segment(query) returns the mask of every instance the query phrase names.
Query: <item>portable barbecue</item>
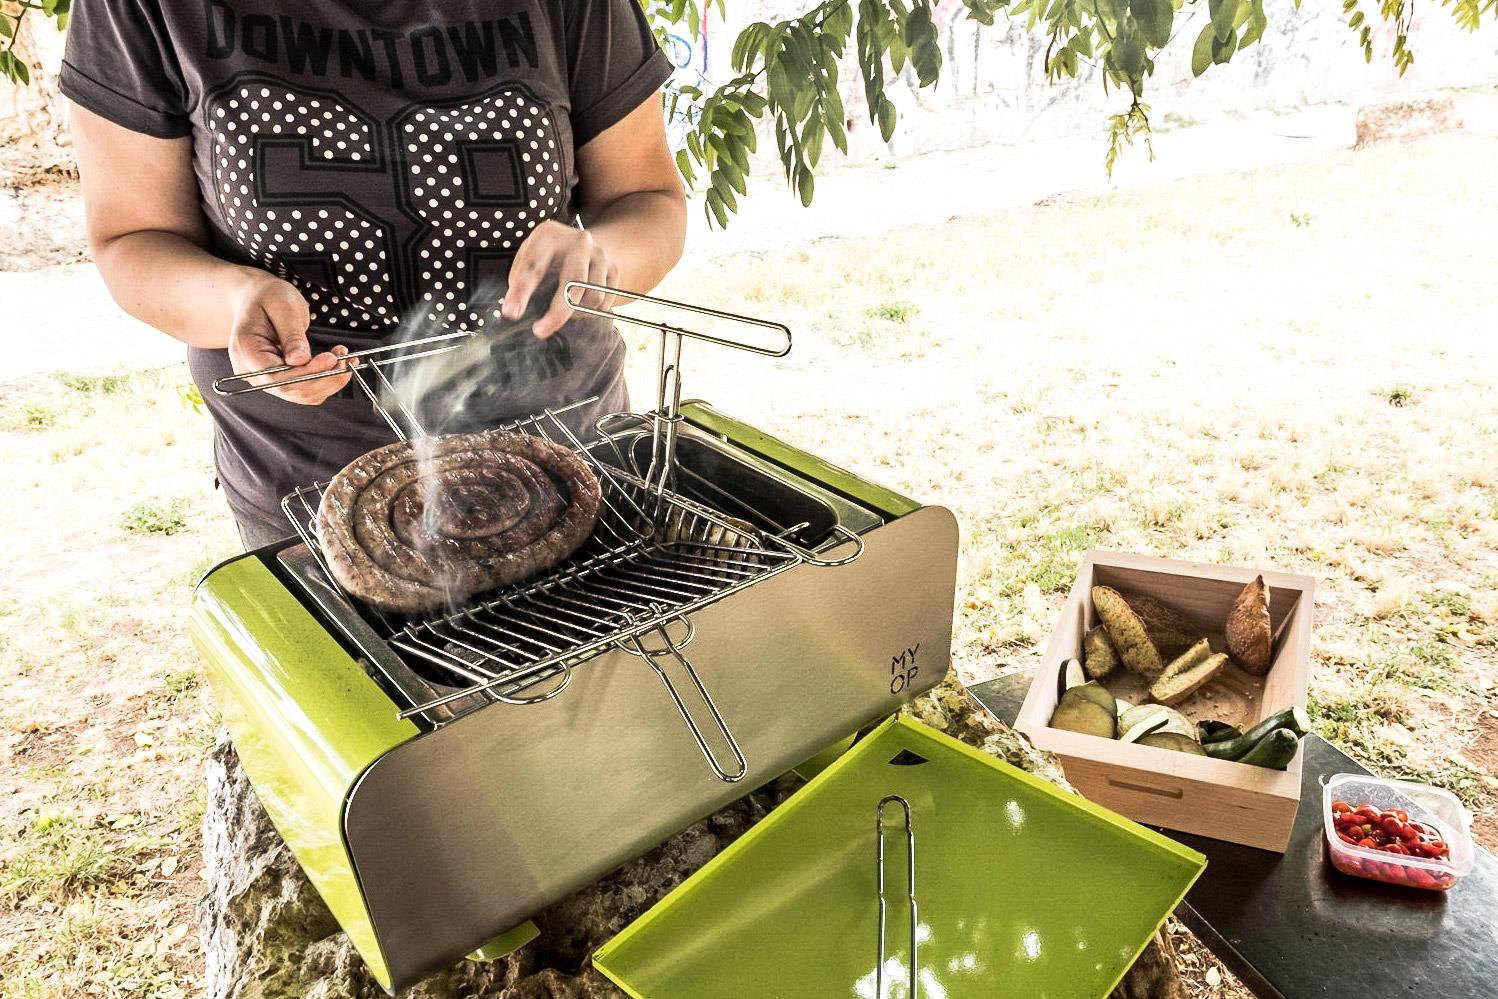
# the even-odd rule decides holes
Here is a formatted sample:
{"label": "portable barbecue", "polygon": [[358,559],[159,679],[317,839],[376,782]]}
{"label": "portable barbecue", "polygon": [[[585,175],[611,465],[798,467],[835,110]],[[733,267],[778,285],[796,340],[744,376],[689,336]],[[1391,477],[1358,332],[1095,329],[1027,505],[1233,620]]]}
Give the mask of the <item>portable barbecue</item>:
{"label": "portable barbecue", "polygon": [[[395,991],[524,924],[529,916],[880,718],[938,682],[949,666],[957,539],[953,515],[895,494],[699,403],[681,403],[681,342],[688,337],[780,357],[790,349],[790,331],[781,325],[611,289],[596,289],[775,332],[782,341],[767,347],[591,309],[584,310],[661,332],[658,404],[650,414],[615,414],[598,421],[594,440],[568,427],[568,408],[545,411],[510,427],[570,446],[591,465],[604,491],[598,526],[581,552],[535,578],[420,618],[381,614],[346,594],[324,569],[315,532],[321,485],[299,487],[283,504],[300,535],[224,562],[205,576],[195,594],[190,626],[239,756],[270,817],[381,984]],[[414,409],[390,404],[388,367],[460,347],[468,333],[376,348],[352,374],[399,435],[425,433]],[[275,371],[227,378],[215,388],[228,395],[271,387],[252,380]]]}

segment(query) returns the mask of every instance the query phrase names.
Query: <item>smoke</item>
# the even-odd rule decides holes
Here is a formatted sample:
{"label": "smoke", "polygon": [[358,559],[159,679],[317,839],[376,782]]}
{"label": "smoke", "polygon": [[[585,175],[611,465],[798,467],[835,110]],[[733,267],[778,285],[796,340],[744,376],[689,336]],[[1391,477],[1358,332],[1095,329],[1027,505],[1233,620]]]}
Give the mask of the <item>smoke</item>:
{"label": "smoke", "polygon": [[[531,410],[516,412],[516,406],[539,385],[558,375],[557,353],[568,354],[560,333],[545,342],[535,337],[530,327],[547,310],[558,287],[552,278],[536,289],[523,316],[512,320],[497,315],[506,289],[500,281],[487,284],[474,291],[474,302],[491,303],[480,326],[458,325],[474,334],[454,348],[415,359],[382,365],[383,379],[375,379],[379,403],[406,431],[417,465],[422,498],[422,528],[417,537],[433,538],[443,500],[433,453],[434,436],[485,430],[531,414]],[[402,320],[392,343],[409,343],[454,330],[448,324],[432,318],[428,308],[416,308]],[[446,592],[450,610],[460,603],[451,578],[443,579],[444,551],[423,551],[434,571],[435,583]],[[413,353],[432,348],[413,346]]]}
{"label": "smoke", "polygon": [[[389,381],[380,380],[379,401],[388,412],[413,416],[419,429],[430,435],[470,432],[485,429],[531,414],[532,410],[518,411],[516,407],[537,386],[555,378],[562,367],[558,357],[570,354],[562,331],[545,341],[535,337],[530,328],[547,310],[557,289],[556,279],[547,279],[531,297],[524,314],[518,319],[505,319],[497,314],[506,289],[502,282],[491,282],[474,291],[475,301],[492,303],[479,326],[457,325],[475,334],[453,349],[406,362],[388,364],[383,370]],[[414,308],[402,322],[392,343],[409,343],[453,330],[447,323],[432,318],[427,308]]]}

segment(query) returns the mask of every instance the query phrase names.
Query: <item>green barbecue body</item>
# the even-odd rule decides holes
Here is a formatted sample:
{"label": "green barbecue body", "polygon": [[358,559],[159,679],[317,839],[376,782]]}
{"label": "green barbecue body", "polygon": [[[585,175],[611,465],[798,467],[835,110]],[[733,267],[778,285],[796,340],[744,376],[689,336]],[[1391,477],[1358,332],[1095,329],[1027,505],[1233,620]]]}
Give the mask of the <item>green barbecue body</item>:
{"label": "green barbecue body", "polygon": [[[375,977],[388,991],[391,979],[343,830],[346,805],[357,781],[375,760],[422,733],[415,723],[397,718],[397,705],[267,563],[252,552],[226,561],[208,572],[195,590],[190,616],[190,632],[241,763],[271,821]],[[692,424],[891,519],[914,511],[921,505],[699,403],[687,403],[682,410]],[[476,954],[488,960],[502,956],[536,936],[534,926],[526,924],[503,933]]]}

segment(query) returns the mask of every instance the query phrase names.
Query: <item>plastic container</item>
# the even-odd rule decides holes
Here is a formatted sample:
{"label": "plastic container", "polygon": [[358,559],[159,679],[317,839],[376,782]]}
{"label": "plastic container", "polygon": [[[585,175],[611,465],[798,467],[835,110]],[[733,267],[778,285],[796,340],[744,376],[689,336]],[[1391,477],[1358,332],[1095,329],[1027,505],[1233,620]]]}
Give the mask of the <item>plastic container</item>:
{"label": "plastic container", "polygon": [[752,995],[785,999],[875,999],[881,967],[885,999],[907,999],[910,970],[907,842],[898,808],[885,811],[887,916],[881,961],[877,812],[886,796],[899,795],[909,805],[915,841],[919,998],[1104,999],[1206,865],[1203,855],[908,718],[896,717],[875,730],[593,955],[593,965],[636,999],[727,999]]}
{"label": "plastic container", "polygon": [[[1324,827],[1331,863],[1341,873],[1385,883],[1430,890],[1449,890],[1474,867],[1474,849],[1470,834],[1470,816],[1455,796],[1444,790],[1424,784],[1378,778],[1360,774],[1336,774],[1325,782],[1322,805]],[[1367,803],[1379,809],[1397,808],[1408,812],[1409,819],[1437,829],[1450,849],[1449,857],[1441,860],[1396,854],[1347,844],[1337,836],[1330,806],[1340,799],[1356,808]]]}

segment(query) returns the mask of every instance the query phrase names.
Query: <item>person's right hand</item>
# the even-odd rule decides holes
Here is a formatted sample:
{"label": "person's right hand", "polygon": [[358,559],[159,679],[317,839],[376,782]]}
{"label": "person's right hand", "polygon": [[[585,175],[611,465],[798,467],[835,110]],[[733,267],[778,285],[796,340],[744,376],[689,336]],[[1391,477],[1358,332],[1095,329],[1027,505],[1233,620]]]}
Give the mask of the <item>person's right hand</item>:
{"label": "person's right hand", "polygon": [[[228,346],[232,367],[237,374],[287,364],[291,369],[257,380],[261,382],[285,379],[335,368],[341,364],[354,365],[357,361],[343,362],[348,349],[341,345],[315,355],[311,351],[307,336],[311,316],[306,300],[293,284],[268,274],[252,276],[240,294]],[[340,374],[268,390],[272,394],[292,402],[305,405],[320,404],[348,383],[351,374]]]}

